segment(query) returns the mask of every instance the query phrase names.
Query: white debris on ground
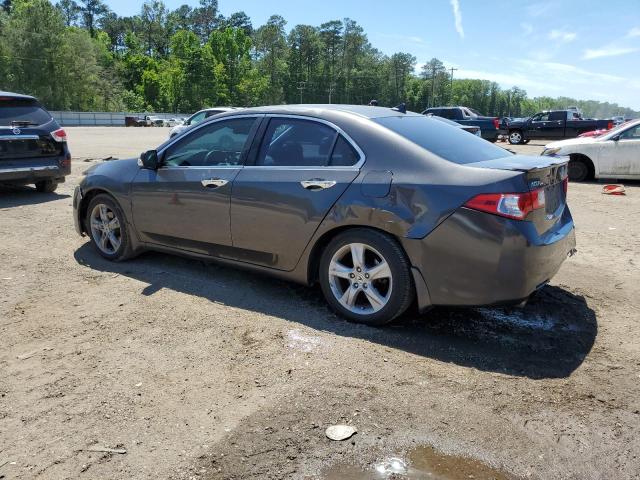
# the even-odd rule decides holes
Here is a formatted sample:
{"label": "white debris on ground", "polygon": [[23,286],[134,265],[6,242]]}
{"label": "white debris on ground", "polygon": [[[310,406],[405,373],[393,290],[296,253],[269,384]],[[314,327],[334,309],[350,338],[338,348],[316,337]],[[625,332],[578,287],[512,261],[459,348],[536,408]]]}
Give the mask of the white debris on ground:
{"label": "white debris on ground", "polygon": [[311,352],[316,348],[321,345],[322,341],[320,337],[316,336],[311,336],[303,334],[299,329],[292,329],[287,332],[287,338],[288,340],[287,347],[297,350],[305,352]]}

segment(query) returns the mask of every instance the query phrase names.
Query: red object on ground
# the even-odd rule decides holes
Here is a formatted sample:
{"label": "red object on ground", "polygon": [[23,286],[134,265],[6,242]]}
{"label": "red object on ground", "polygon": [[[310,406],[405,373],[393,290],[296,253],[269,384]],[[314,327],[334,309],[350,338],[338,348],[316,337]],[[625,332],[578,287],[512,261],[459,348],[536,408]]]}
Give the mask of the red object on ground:
{"label": "red object on ground", "polygon": [[614,195],[626,195],[625,191],[625,187],[622,185],[611,184],[609,185],[604,185],[602,191],[603,194]]}

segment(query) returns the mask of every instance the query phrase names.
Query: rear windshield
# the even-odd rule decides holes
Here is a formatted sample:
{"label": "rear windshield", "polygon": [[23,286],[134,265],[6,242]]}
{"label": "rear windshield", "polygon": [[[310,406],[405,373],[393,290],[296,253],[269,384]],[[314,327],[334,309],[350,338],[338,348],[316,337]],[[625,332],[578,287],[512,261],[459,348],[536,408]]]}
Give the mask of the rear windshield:
{"label": "rear windshield", "polygon": [[453,163],[464,164],[489,160],[506,157],[512,154],[506,150],[476,136],[460,128],[448,125],[443,122],[424,116],[396,116],[373,119],[378,123],[434,154]]}
{"label": "rear windshield", "polygon": [[0,97],[0,126],[25,125],[41,125],[50,121],[52,116],[35,100],[29,99],[5,97]]}

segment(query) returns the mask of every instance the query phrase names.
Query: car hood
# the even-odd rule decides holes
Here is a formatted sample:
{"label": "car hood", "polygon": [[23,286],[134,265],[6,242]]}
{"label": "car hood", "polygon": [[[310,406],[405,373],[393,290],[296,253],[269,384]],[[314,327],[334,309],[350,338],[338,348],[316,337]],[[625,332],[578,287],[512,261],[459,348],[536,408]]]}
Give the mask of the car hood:
{"label": "car hood", "polygon": [[595,143],[599,139],[595,137],[579,137],[577,138],[567,139],[550,143],[545,146],[545,148],[559,148],[576,145],[583,145]]}
{"label": "car hood", "polygon": [[124,182],[128,182],[133,178],[140,168],[138,165],[138,159],[134,158],[133,159],[113,160],[100,162],[92,166],[84,172],[86,176],[85,178],[94,177],[107,177]]}

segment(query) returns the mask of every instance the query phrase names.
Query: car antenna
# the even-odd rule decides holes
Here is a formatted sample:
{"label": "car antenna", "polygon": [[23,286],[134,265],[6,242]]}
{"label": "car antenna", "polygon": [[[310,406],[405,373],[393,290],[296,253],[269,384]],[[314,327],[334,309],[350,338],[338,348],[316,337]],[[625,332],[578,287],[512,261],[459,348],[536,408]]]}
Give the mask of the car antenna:
{"label": "car antenna", "polygon": [[401,113],[406,114],[407,110],[406,109],[406,105],[403,101],[403,103],[401,103],[395,107],[394,106],[391,110],[397,111]]}

